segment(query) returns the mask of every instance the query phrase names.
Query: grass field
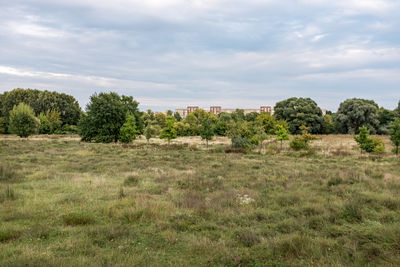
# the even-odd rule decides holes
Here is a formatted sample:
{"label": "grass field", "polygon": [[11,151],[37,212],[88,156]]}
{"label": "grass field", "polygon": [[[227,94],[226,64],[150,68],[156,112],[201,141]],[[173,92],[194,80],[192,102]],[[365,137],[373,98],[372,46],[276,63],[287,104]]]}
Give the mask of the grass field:
{"label": "grass field", "polygon": [[0,266],[247,266],[400,266],[400,159],[389,153],[390,149],[388,137],[383,137],[387,146],[387,154],[380,156],[361,154],[351,136],[320,136],[319,140],[313,141],[313,153],[291,152],[285,143],[283,151],[278,151],[279,144],[267,144],[260,155],[257,151],[244,154],[224,153],[229,140],[223,138],[217,139],[208,149],[196,138],[179,139],[169,147],[158,140],[149,145],[142,139],[130,145],[81,143],[77,137],[51,137],[35,136],[26,140],[11,136],[0,136]]}

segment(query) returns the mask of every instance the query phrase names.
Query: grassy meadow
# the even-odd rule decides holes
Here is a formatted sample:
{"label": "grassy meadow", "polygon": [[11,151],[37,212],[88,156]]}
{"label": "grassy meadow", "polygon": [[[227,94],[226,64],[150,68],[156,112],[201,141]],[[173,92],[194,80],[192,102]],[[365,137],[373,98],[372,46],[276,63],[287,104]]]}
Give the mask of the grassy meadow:
{"label": "grassy meadow", "polygon": [[257,149],[248,153],[226,153],[225,149],[229,144],[229,139],[217,138],[207,149],[199,138],[183,138],[176,140],[169,146],[159,139],[147,145],[145,140],[139,140],[129,145],[82,143],[77,136],[35,136],[25,139],[2,135],[0,139],[0,266],[319,266],[400,266],[400,159],[392,155],[388,137],[384,137],[387,153],[382,156],[361,154],[351,135],[323,136],[312,142],[313,152],[292,152],[286,142],[281,152],[279,143],[267,143],[260,153]]}

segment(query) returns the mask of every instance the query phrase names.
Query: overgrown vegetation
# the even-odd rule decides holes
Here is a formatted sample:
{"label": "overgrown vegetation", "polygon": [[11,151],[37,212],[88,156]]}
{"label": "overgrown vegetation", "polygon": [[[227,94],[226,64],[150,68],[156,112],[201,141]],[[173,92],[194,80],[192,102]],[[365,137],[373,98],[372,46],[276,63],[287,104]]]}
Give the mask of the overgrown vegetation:
{"label": "overgrown vegetation", "polygon": [[[195,144],[192,138],[177,139],[169,146],[155,138],[149,145],[143,138],[130,145],[83,143],[77,138],[36,137],[27,140],[0,136],[0,263],[5,266],[99,266],[103,265],[124,266],[141,265],[169,266],[400,266],[399,248],[400,232],[400,169],[399,158],[387,153],[379,157],[361,153],[351,135],[343,136],[321,136],[308,144],[315,154],[290,151],[286,142],[280,151],[278,143],[265,144],[260,154],[258,147],[243,153],[225,153],[225,148],[230,148],[230,140],[226,137],[211,141],[208,150],[198,137]],[[389,151],[392,147],[388,137],[382,137]],[[274,145],[281,153],[269,153]]]}

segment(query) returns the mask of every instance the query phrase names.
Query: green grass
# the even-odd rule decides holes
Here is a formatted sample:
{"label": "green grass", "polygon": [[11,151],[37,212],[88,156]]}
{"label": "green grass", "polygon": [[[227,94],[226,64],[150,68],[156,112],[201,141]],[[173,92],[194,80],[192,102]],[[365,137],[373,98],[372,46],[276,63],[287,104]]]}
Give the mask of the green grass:
{"label": "green grass", "polygon": [[[70,138],[24,139],[0,138],[0,266],[255,266],[400,266],[400,159],[391,155],[377,156],[361,154],[352,142],[352,136],[337,136],[316,142],[311,153],[265,148],[263,155],[255,152],[241,153],[225,153],[225,145],[212,145],[208,150],[202,145],[175,144],[168,147],[161,144],[146,145],[140,142],[128,145],[82,143]],[[327,147],[327,143],[339,145]]]}

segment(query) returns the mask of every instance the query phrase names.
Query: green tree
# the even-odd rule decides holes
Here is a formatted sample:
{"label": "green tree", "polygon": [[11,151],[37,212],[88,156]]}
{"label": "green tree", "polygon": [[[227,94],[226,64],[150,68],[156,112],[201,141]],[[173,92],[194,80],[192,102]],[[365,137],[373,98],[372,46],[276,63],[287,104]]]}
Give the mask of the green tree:
{"label": "green tree", "polygon": [[358,136],[354,136],[355,141],[359,144],[360,149],[369,153],[383,153],[385,150],[384,144],[381,139],[375,138],[370,138],[369,136],[370,132],[368,128],[366,126],[362,126],[359,130],[359,134]]}
{"label": "green tree", "polygon": [[396,155],[400,154],[399,153],[400,139],[400,118],[396,118],[396,120],[392,123],[390,133],[390,139],[392,142],[395,148],[394,150]]}
{"label": "green tree", "polygon": [[179,121],[175,123],[175,126],[177,133],[178,136],[190,136],[191,134],[190,125],[184,121]]}
{"label": "green tree", "polygon": [[328,114],[327,114],[322,118],[324,119],[323,122],[322,133],[325,134],[331,134],[335,132],[335,126],[334,124],[332,115]]}
{"label": "green tree", "polygon": [[394,114],[396,118],[400,118],[400,102],[399,100],[397,108],[394,110]]}
{"label": "green tree", "polygon": [[293,134],[297,134],[301,133],[300,126],[304,125],[310,128],[310,132],[316,134],[321,133],[323,124],[323,118],[321,109],[318,106],[315,101],[309,98],[299,98],[293,97],[279,102],[274,106],[275,113],[274,115],[276,119],[281,120],[286,120],[288,124],[290,132]]}
{"label": "green tree", "polygon": [[159,112],[155,114],[155,119],[160,127],[160,128],[164,128],[166,125],[166,115],[164,113],[160,112]]}
{"label": "green tree", "polygon": [[137,108],[138,104],[132,97],[120,96],[117,94],[112,92],[110,93],[105,93],[95,94],[91,96],[90,101],[86,108],[86,114],[83,115],[79,125],[79,131],[82,141],[92,142],[90,141],[107,143],[112,142],[118,142],[121,127],[126,121],[127,114],[135,115],[136,123],[138,122],[138,118],[142,118],[142,114],[138,112]]}
{"label": "green tree", "polygon": [[41,112],[38,117],[39,121],[40,119],[39,134],[53,134],[59,130],[60,130],[62,122],[61,121],[60,116],[60,112],[59,112],[55,110],[49,110],[44,113],[42,112]]}
{"label": "green tree", "polygon": [[277,123],[274,117],[268,113],[261,113],[263,114],[259,114],[256,118],[255,121],[263,126],[265,133],[270,134],[274,134],[276,130]]}
{"label": "green tree", "polygon": [[381,107],[380,109],[379,107],[378,114],[379,126],[377,130],[377,133],[380,134],[385,134],[385,135],[389,134],[389,131],[391,123],[394,121],[395,117],[395,112]]}
{"label": "green tree", "polygon": [[231,140],[232,146],[232,148],[248,148],[252,146],[252,144],[251,140],[254,134],[251,129],[250,123],[245,121],[233,121],[233,120],[228,124],[227,136],[229,136]]}
{"label": "green tree", "polygon": [[174,114],[174,118],[178,121],[176,122],[180,122],[182,119],[181,115],[177,112],[175,112]]}
{"label": "green tree", "polygon": [[21,137],[26,137],[37,132],[40,122],[35,116],[33,109],[28,105],[24,103],[17,104],[19,105],[14,107],[10,113],[9,124],[10,132],[16,134]]}
{"label": "green tree", "polygon": [[175,127],[175,122],[176,122],[175,118],[171,116],[167,116],[166,119],[165,126],[161,131],[159,138],[162,139],[167,139],[169,145],[171,140],[176,138],[177,137],[177,133]]}
{"label": "green tree", "polygon": [[200,127],[200,135],[203,140],[206,140],[207,149],[209,140],[212,140],[214,133],[215,124],[213,122],[211,118],[211,116],[208,117],[202,120]]}
{"label": "green tree", "polygon": [[336,124],[339,132],[345,134],[357,134],[360,128],[360,127],[364,126],[368,128],[371,133],[376,133],[379,127],[378,106],[373,100],[369,100],[353,98],[354,99],[348,99],[341,103],[338,111],[335,116]]}
{"label": "green tree", "polygon": [[275,133],[277,135],[276,140],[281,142],[281,150],[284,142],[282,141],[289,140],[289,134],[287,130],[284,126],[280,125],[278,125]]}
{"label": "green tree", "polygon": [[119,137],[119,141],[123,143],[129,143],[133,141],[139,133],[138,128],[137,130],[136,119],[134,115],[132,115],[128,114],[126,118],[126,122],[124,123],[120,129]]}
{"label": "green tree", "polygon": [[160,127],[158,126],[156,122],[152,122],[154,123],[148,123],[144,130],[144,134],[148,144],[149,144],[151,138],[155,137],[160,131]]}
{"label": "green tree", "polygon": [[0,112],[5,119],[6,117],[6,128],[8,128],[8,122],[9,114],[15,105],[17,105],[22,102],[32,107],[35,114],[45,113],[48,110],[56,110],[60,112],[60,119],[63,125],[77,125],[81,115],[81,110],[78,103],[74,97],[63,93],[45,91],[41,91],[34,89],[21,89],[19,88],[2,94],[2,103]]}
{"label": "green tree", "polygon": [[3,118],[1,116],[0,119],[0,134],[1,134],[5,133],[4,122]]}

